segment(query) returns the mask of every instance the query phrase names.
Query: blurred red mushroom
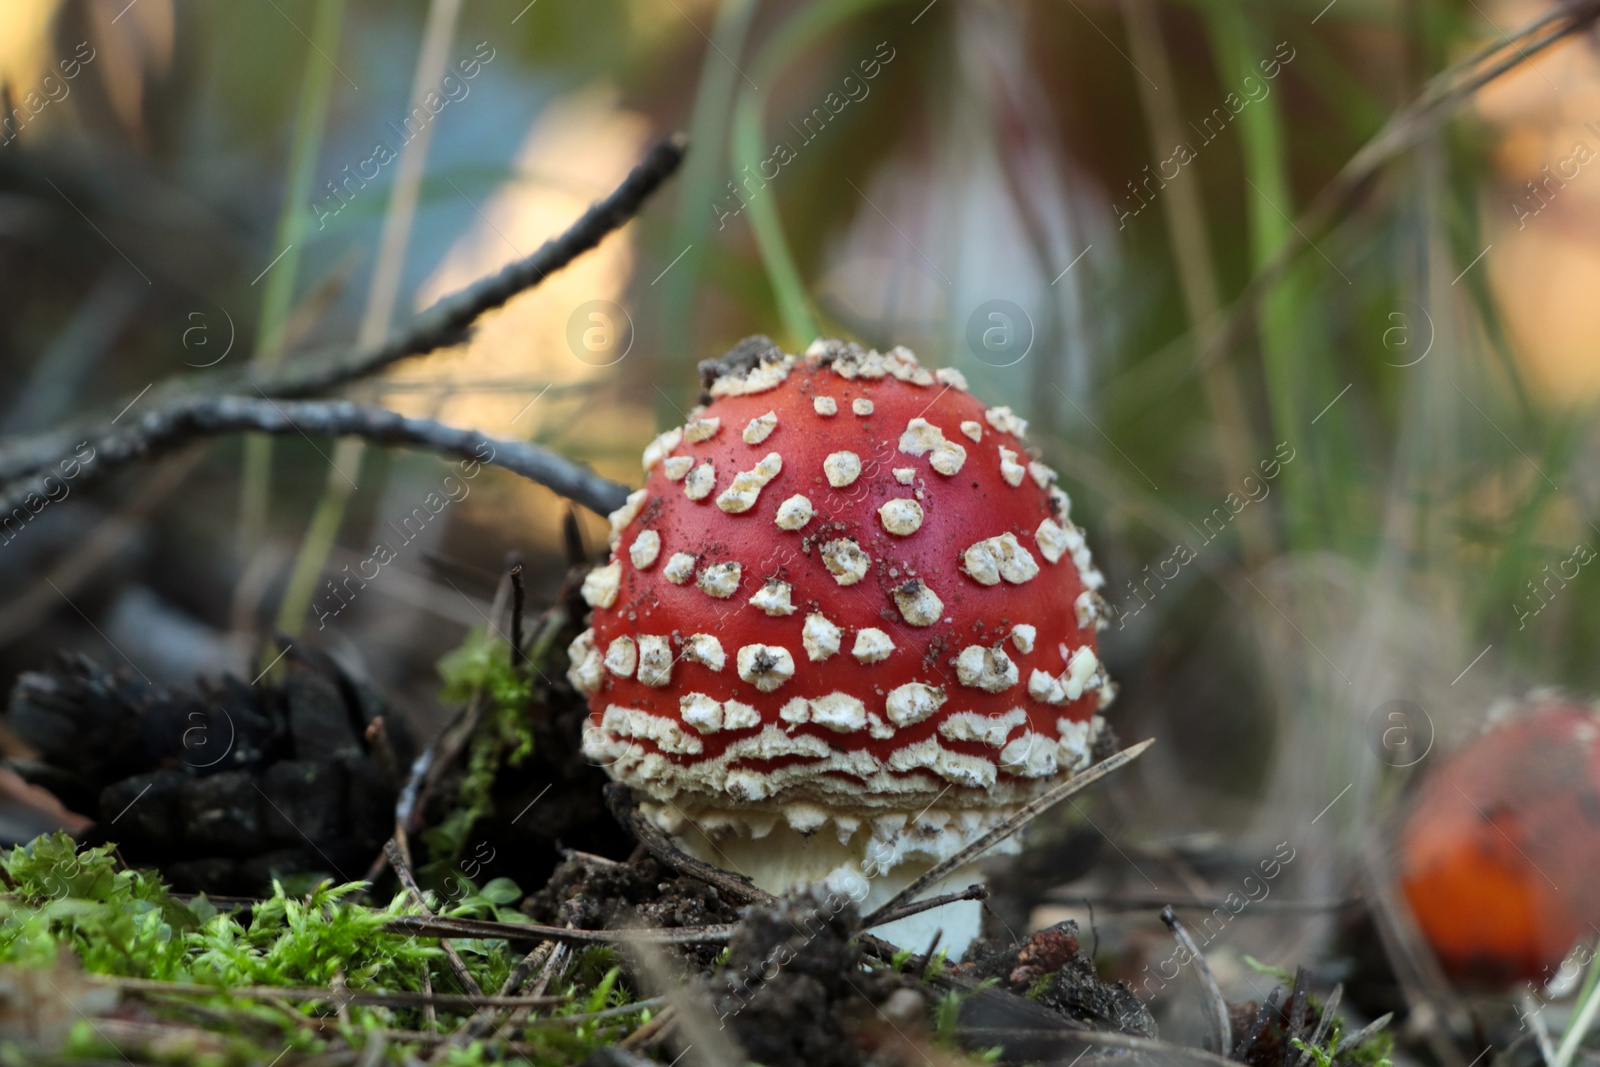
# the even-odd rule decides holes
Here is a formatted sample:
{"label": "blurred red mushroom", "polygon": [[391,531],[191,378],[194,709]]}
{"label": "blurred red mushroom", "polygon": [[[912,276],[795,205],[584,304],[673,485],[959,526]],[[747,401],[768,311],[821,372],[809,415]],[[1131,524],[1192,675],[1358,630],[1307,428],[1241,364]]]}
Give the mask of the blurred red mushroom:
{"label": "blurred red mushroom", "polygon": [[1578,940],[1596,936],[1600,915],[1600,894],[1593,875],[1600,861],[1600,723],[1594,707],[1545,696],[1528,701],[1513,715],[1443,761],[1424,782],[1402,831],[1400,872],[1403,891],[1417,923],[1448,973],[1459,980],[1488,983],[1549,977]]}
{"label": "blurred red mushroom", "polygon": [[[686,426],[661,435],[645,452],[646,483],[613,518],[612,560],[584,583],[593,623],[571,646],[571,679],[592,701],[586,752],[642,794],[643,810],[687,849],[774,892],[823,881],[870,909],[1064,777],[1087,766],[1113,690],[1095,653],[1103,584],[1052,470],[1030,457],[1023,421],[1005,407],[985,408],[956,371],[929,372],[901,347],[882,354],[851,344],[818,341],[800,358],[753,337],[722,360],[701,365],[708,396]],[[884,935],[922,949],[936,926],[956,956],[978,931],[979,906],[970,902],[885,927]],[[968,870],[945,884],[976,881]]]}

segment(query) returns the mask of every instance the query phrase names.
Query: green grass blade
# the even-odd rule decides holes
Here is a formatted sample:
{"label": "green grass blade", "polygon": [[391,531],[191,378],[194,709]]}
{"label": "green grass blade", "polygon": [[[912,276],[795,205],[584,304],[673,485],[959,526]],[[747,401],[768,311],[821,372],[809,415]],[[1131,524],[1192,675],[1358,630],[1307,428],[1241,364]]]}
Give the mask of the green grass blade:
{"label": "green grass blade", "polygon": [[[774,32],[757,57],[753,73],[755,84],[765,89],[749,88],[742,92],[735,115],[731,155],[736,179],[747,174],[762,178],[761,164],[776,147],[766,145],[763,120],[765,93],[781,80],[784,71],[803,51],[817,42],[823,35],[872,10],[899,0],[833,0],[807,7]],[[797,347],[806,345],[818,335],[816,316],[806,286],[785,233],[776,204],[775,187],[762,186],[746,198],[746,209],[788,343]]]}
{"label": "green grass blade", "polygon": [[[302,78],[289,166],[288,185],[277,223],[274,251],[282,250],[282,257],[268,272],[252,362],[259,366],[271,366],[281,358],[283,334],[293,302],[303,239],[310,213],[311,193],[326,122],[331,86],[336,69],[327,57],[337,52],[346,0],[318,0]],[[252,553],[264,534],[270,493],[273,441],[267,435],[252,435],[245,440],[238,539],[243,556]]]}
{"label": "green grass blade", "polygon": [[681,422],[679,384],[691,382],[689,371],[694,365],[694,315],[697,293],[703,281],[717,203],[728,198],[725,145],[740,74],[734,65],[742,55],[755,7],[754,0],[723,0],[703,59],[690,127],[690,151],[684,165],[674,246],[688,249],[663,283],[662,332],[665,393],[656,392],[657,421],[665,425]]}
{"label": "green grass blade", "polygon": [[[772,190],[761,187],[748,198],[746,210],[777,306],[786,336],[782,339],[792,347],[803,347],[817,336],[816,321],[804,282],[784,233]],[[736,172],[758,174],[763,158],[761,120],[762,102],[759,94],[748,90],[740,96],[736,114],[733,139],[733,161]]]}
{"label": "green grass blade", "polygon": [[[1289,177],[1286,139],[1276,92],[1276,78],[1268,79],[1259,64],[1263,59],[1276,62],[1266,35],[1236,5],[1214,5],[1206,11],[1206,23],[1223,89],[1245,100],[1234,122],[1248,182],[1244,194],[1249,224],[1249,262],[1252,273],[1261,271],[1295,236],[1291,220],[1296,211]],[[1317,347],[1305,325],[1317,317],[1297,269],[1292,270],[1261,300],[1258,315],[1258,334],[1274,441],[1309,442],[1305,424],[1320,404],[1308,411],[1301,392],[1319,383],[1321,376],[1308,373],[1309,355]],[[1313,463],[1285,468],[1282,498],[1290,546],[1314,548],[1319,540]],[[1324,483],[1349,484],[1348,479],[1332,478]],[[1278,77],[1285,73],[1280,63]]]}
{"label": "green grass blade", "polygon": [[[351,494],[355,491],[366,449],[362,440],[351,438],[338,441],[328,470],[323,492],[301,545],[278,613],[277,628],[284,633],[297,636],[306,622],[314,592],[343,521]],[[401,268],[415,214],[433,131],[431,123],[402,147],[395,181],[389,200],[357,344],[377,344],[387,332],[401,281]],[[431,0],[411,91],[413,104],[441,80],[448,68],[448,53],[464,0]]]}

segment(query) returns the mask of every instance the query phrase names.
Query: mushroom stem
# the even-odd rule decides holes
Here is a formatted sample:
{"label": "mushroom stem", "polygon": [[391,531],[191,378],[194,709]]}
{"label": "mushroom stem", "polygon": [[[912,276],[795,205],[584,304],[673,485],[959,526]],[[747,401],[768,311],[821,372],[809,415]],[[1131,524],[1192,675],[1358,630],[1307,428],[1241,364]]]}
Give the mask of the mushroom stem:
{"label": "mushroom stem", "polygon": [[[820,885],[825,908],[834,913],[852,904],[865,916],[889,902],[934,866],[933,860],[903,860],[887,870],[868,871],[860,842],[841,843],[830,833],[803,834],[780,822],[761,838],[710,836],[691,826],[682,828],[676,839],[685,852],[708,863],[742,874],[768,893],[781,894]],[[921,951],[937,931],[943,931],[941,942],[951,960],[958,960],[982,930],[982,901],[962,899],[875,927],[873,933],[897,946]],[[957,893],[982,879],[976,863],[957,868],[916,894],[916,900]]]}

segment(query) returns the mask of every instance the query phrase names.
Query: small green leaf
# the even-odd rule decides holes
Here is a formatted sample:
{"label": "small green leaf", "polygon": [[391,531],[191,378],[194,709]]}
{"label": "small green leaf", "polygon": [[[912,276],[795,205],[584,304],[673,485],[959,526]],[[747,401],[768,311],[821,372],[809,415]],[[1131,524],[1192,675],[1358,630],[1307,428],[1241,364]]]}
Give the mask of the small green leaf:
{"label": "small green leaf", "polygon": [[523,894],[516,882],[508,878],[501,877],[490,880],[480,891],[480,895],[496,905],[504,905],[513,903],[521,898]]}

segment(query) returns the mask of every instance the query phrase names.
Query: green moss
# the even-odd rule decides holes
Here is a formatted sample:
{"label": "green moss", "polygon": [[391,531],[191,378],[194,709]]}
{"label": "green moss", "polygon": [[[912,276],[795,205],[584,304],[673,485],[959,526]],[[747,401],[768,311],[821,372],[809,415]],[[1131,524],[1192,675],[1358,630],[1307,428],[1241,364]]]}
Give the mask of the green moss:
{"label": "green moss", "polygon": [[935,1036],[941,1043],[953,1048],[958,1047],[957,1036],[960,1008],[965,1001],[985,990],[998,984],[999,978],[990,978],[982,981],[970,989],[953,988],[945,992],[935,1005],[933,1016]]}
{"label": "green moss", "polygon": [[[77,849],[71,839],[58,833],[0,854],[9,889],[0,898],[0,964],[43,972],[55,983],[77,978],[76,967],[90,974],[216,986],[215,994],[162,993],[141,998],[143,1016],[192,1028],[141,1051],[150,1062],[213,1067],[270,1062],[288,1047],[308,1054],[343,1044],[362,1049],[376,1029],[452,1031],[469,1013],[441,1007],[432,1025],[420,1009],[349,1005],[339,1014],[332,1003],[266,1001],[229,995],[226,990],[260,986],[329,988],[341,981],[349,990],[420,991],[427,981],[435,991],[459,992],[458,982],[434,940],[386,932],[389,922],[414,911],[403,894],[378,907],[352,901],[361,885],[321,883],[306,895],[292,894],[275,882],[273,895],[245,913],[220,911],[202,896],[188,903],[175,899],[154,873],[119,869],[112,846]],[[549,990],[572,998],[552,1014],[568,1016],[628,1005],[633,1000],[614,950],[599,946],[577,954]],[[529,1029],[534,1064],[573,1062],[649,1017],[643,1008],[638,1015]],[[502,940],[454,940],[468,973],[487,991],[498,991],[524,952]],[[508,922],[528,921],[510,907],[523,893],[506,878],[470,890],[443,914]],[[87,1018],[72,1026],[57,1053],[80,1058],[118,1059],[120,1053]],[[505,1061],[504,1043],[487,1039],[445,1052],[432,1062],[460,1065]],[[0,1067],[46,1062],[41,1050],[0,1043]],[[383,1062],[399,1062],[421,1046],[394,1043]],[[304,1025],[314,1016],[326,1030],[318,1035]]]}
{"label": "green moss", "polygon": [[475,698],[487,702],[481,721],[468,745],[465,767],[449,813],[421,836],[429,858],[418,873],[434,881],[451,873],[463,851],[475,823],[494,812],[492,791],[501,767],[515,768],[521,766],[535,749],[529,710],[534,691],[526,673],[513,667],[508,643],[491,636],[486,628],[474,628],[459,647],[441,658],[437,667],[444,682],[442,699],[465,705]]}
{"label": "green moss", "polygon": [[6,853],[0,862],[14,887],[0,902],[0,962],[53,967],[65,951],[82,959],[85,967],[93,972],[125,976],[169,978],[182,971],[187,937],[201,930],[200,918],[168,895],[155,876],[133,871],[118,871],[109,847],[79,850],[66,834],[48,835]]}
{"label": "green moss", "polygon": [[[1338,1067],[1393,1067],[1392,1055],[1394,1046],[1394,1034],[1384,1029],[1339,1055],[1337,1059]],[[1332,1022],[1323,1047],[1330,1052],[1336,1049],[1344,1038],[1344,1027],[1342,1021],[1336,1017]],[[1317,1067],[1321,1067],[1320,1058],[1314,1050],[1312,1054],[1320,1060]]]}
{"label": "green moss", "polygon": [[1332,1049],[1319,1045],[1311,1045],[1299,1038],[1291,1038],[1291,1044],[1295,1049],[1310,1055],[1315,1067],[1332,1067],[1333,1059]]}
{"label": "green moss", "polygon": [[1245,954],[1242,961],[1252,970],[1258,974],[1270,976],[1285,986],[1293,986],[1294,977],[1288,970],[1264,963],[1252,956]]}

